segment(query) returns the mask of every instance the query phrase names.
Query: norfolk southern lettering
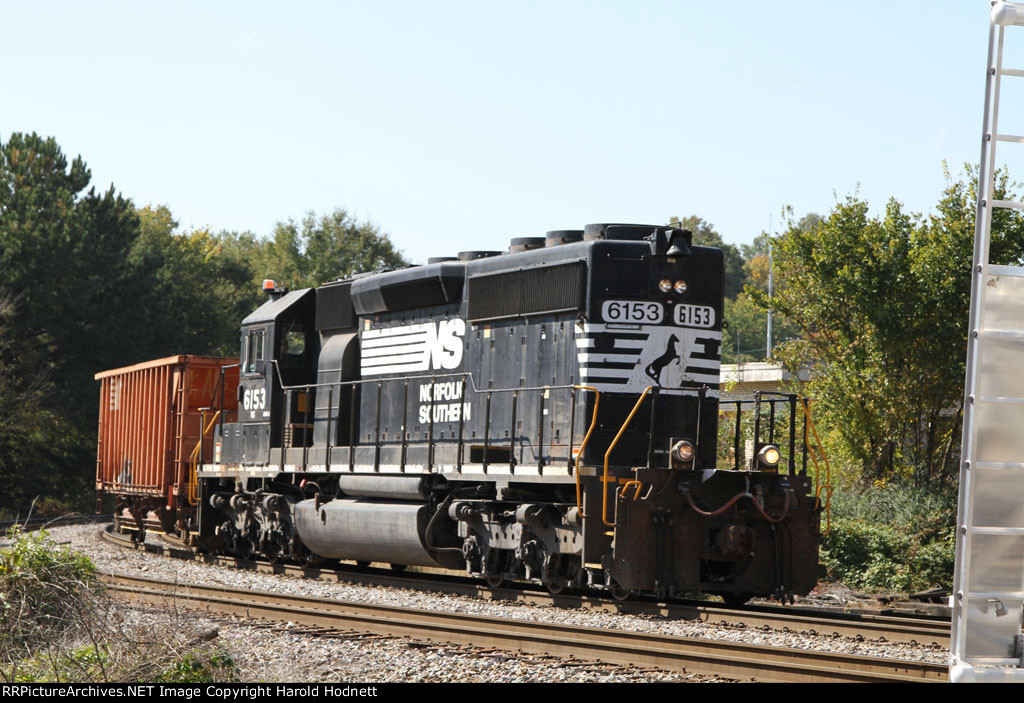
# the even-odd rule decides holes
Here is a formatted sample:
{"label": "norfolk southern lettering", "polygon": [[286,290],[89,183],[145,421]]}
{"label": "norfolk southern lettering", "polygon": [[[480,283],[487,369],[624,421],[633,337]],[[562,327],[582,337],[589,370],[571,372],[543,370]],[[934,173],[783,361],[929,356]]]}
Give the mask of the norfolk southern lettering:
{"label": "norfolk southern lettering", "polygon": [[431,408],[433,408],[433,422],[459,422],[460,416],[464,420],[471,420],[471,404],[467,402],[458,402],[463,399],[464,385],[463,381],[446,382],[420,385],[419,394],[420,405],[418,411],[419,422],[426,423],[430,421]]}

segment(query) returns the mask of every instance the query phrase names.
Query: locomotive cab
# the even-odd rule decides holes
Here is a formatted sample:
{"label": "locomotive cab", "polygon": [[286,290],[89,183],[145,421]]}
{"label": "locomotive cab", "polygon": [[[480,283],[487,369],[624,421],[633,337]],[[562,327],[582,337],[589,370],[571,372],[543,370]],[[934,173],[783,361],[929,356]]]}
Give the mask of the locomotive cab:
{"label": "locomotive cab", "polygon": [[286,394],[284,388],[290,386],[305,386],[315,382],[319,342],[313,324],[315,294],[312,288],[288,292],[280,290],[272,291],[270,299],[241,322],[240,380],[238,391],[238,422],[223,425],[223,462],[248,465],[269,463],[270,448],[305,444],[311,436],[315,388],[303,393]]}

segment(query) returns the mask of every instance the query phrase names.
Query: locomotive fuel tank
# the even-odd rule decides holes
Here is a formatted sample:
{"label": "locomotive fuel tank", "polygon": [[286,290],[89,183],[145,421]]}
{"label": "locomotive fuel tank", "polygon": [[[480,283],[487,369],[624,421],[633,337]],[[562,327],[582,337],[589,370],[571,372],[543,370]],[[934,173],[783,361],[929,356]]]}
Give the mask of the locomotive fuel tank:
{"label": "locomotive fuel tank", "polygon": [[445,563],[432,553],[425,541],[427,528],[432,514],[425,503],[391,501],[368,498],[338,498],[321,505],[315,499],[305,500],[294,506],[294,518],[299,536],[310,551],[324,558],[421,566],[457,568],[460,564]]}

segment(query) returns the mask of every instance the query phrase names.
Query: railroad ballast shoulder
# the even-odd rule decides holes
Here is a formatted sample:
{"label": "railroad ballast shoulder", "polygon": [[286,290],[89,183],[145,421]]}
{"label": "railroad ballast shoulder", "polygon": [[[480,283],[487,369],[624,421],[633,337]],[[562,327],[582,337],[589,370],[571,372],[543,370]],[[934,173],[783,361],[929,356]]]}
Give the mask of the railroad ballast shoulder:
{"label": "railroad ballast shoulder", "polygon": [[[549,588],[586,587],[669,596],[682,591],[714,592],[736,602],[753,595],[807,594],[816,583],[820,512],[806,469],[797,466],[794,396],[760,396],[748,406],[732,401],[736,444],[719,448],[719,378],[724,276],[721,250],[693,245],[690,232],[669,226],[604,224],[513,241],[508,252],[475,251],[409,268],[334,281],[318,288],[290,291],[267,282],[268,301],[241,322],[241,359],[223,364],[213,392],[204,380],[208,408],[197,412],[193,463],[164,471],[170,486],[148,492],[115,469],[146,461],[123,452],[100,451],[97,488],[118,495],[118,522],[124,529],[176,531],[201,550],[312,562],[347,560],[463,569],[494,584],[509,579],[538,581]],[[104,386],[101,398],[111,424],[111,388]]]}

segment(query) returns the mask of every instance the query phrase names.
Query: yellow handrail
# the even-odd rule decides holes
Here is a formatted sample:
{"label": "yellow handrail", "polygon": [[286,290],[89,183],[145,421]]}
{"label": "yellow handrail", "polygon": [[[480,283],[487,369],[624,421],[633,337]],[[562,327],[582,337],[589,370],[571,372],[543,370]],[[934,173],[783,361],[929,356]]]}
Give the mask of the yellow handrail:
{"label": "yellow handrail", "polygon": [[607,521],[608,489],[608,484],[609,480],[608,476],[610,455],[612,451],[641,405],[648,393],[653,390],[653,386],[648,386],[643,392],[631,411],[617,434],[613,440],[605,454],[604,463],[604,472],[602,480],[603,488],[602,486],[603,500],[602,519],[605,525],[609,527],[615,527],[615,523]]}
{"label": "yellow handrail", "polygon": [[633,499],[634,502],[638,500],[643,486],[642,482],[638,479],[631,479],[624,484],[622,488],[622,494],[624,497],[631,486],[636,486]]}
{"label": "yellow handrail", "polygon": [[198,482],[197,471],[198,459],[201,449],[204,437],[209,433],[222,411],[218,410],[213,416],[209,424],[203,430],[201,418],[201,432],[200,437],[195,447],[190,454],[190,479],[188,491],[188,500],[190,505],[196,505],[198,501],[196,493]]}
{"label": "yellow handrail", "polygon": [[[806,398],[801,398],[801,403],[807,422],[804,429],[804,443],[815,467],[815,506],[821,506],[821,491],[824,487],[826,494],[824,506],[826,515],[826,531],[822,534],[829,535],[831,528],[830,504],[833,490],[831,483],[831,470],[829,461],[823,449],[821,441],[810,413],[810,400]],[[808,428],[813,433],[817,448],[826,467],[824,484],[821,483],[821,472],[816,453],[812,451],[809,443]]]}
{"label": "yellow handrail", "polygon": [[[597,422],[600,393],[596,388],[590,386],[574,385],[573,389],[592,391],[595,395],[595,400],[593,413],[591,423],[578,451],[577,456],[582,457],[586,446]],[[574,461],[573,469],[575,474],[577,507],[580,518],[582,519],[587,517],[583,509],[581,497],[581,487],[579,467],[578,461]],[[574,439],[570,436],[570,443]]]}

